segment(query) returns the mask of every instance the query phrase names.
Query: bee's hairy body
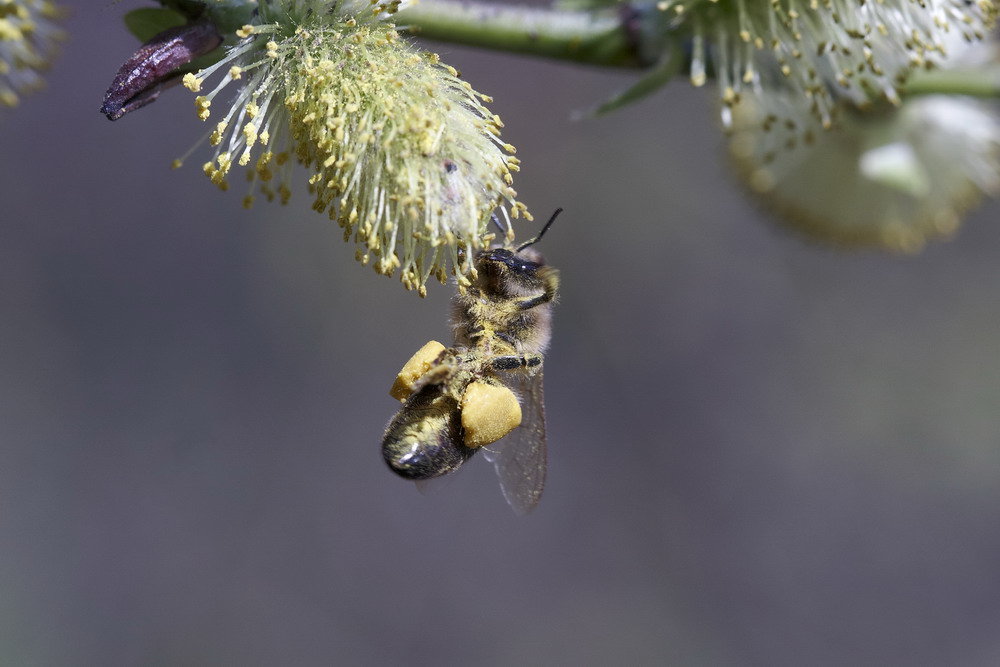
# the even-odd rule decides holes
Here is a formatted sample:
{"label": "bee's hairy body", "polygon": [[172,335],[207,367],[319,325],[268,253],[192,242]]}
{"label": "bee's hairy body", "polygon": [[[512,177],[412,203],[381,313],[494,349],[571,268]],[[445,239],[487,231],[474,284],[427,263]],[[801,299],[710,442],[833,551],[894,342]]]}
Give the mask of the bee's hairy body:
{"label": "bee's hairy body", "polygon": [[557,270],[544,264],[540,254],[530,251],[516,253],[500,248],[479,253],[476,262],[477,275],[474,283],[462,293],[458,294],[454,303],[455,345],[472,349],[485,356],[541,355],[548,345],[551,335],[551,306],[556,296],[559,282]]}
{"label": "bee's hairy body", "polygon": [[414,385],[413,390],[387,428],[383,441],[383,456],[391,468],[400,475],[412,479],[425,479],[440,476],[456,469],[476,452],[476,448],[467,446],[461,419],[462,399],[472,382],[506,388],[511,374],[531,375],[540,373],[543,353],[550,339],[551,327],[551,305],[558,291],[558,271],[545,265],[541,255],[532,250],[517,252],[502,247],[478,252],[474,260],[475,276],[471,285],[457,295],[453,303],[454,326],[454,346],[441,351]]}

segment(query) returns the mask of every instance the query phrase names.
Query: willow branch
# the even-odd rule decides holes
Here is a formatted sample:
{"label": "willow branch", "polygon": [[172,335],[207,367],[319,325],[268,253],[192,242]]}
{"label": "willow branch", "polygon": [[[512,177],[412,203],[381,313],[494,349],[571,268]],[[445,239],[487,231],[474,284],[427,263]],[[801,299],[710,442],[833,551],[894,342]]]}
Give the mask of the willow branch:
{"label": "willow branch", "polygon": [[993,65],[977,68],[955,69],[942,69],[914,72],[907,81],[905,88],[906,95],[948,94],[963,95],[985,98],[1000,98],[1000,65]]}
{"label": "willow branch", "polygon": [[630,24],[632,10],[628,8],[590,11],[560,10],[461,0],[422,0],[396,14],[396,22],[411,33],[428,39],[594,65],[620,67],[639,67],[649,64],[641,55]]}

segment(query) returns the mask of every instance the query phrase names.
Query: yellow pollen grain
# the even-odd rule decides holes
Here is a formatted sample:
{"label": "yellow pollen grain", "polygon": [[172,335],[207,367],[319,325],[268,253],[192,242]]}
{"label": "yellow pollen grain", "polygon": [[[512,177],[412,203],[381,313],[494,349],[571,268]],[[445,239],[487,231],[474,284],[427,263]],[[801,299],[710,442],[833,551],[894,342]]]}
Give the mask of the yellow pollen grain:
{"label": "yellow pollen grain", "polygon": [[195,74],[189,72],[182,77],[182,82],[185,87],[192,92],[200,92],[202,80],[198,78]]}
{"label": "yellow pollen grain", "polygon": [[210,109],[211,101],[205,98],[196,99],[196,115],[200,120],[205,121],[210,117]]}
{"label": "yellow pollen grain", "polygon": [[227,125],[227,121],[220,121],[215,130],[209,135],[209,142],[211,146],[216,146],[220,144],[224,136]]}

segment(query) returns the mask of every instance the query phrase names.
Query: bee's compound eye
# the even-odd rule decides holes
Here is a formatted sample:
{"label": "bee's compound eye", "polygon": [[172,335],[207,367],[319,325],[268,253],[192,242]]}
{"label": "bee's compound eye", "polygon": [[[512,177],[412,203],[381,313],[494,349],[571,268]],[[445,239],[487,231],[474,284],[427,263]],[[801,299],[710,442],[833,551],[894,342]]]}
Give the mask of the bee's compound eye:
{"label": "bee's compound eye", "polygon": [[389,393],[394,398],[403,402],[410,396],[417,380],[427,372],[437,357],[447,348],[439,342],[431,340],[427,343],[409,359],[399,373]]}
{"label": "bee's compound eye", "polygon": [[490,444],[502,438],[521,423],[521,407],[514,393],[508,388],[476,381],[469,384],[461,400],[461,422],[465,431],[464,442],[467,447],[475,448]]}

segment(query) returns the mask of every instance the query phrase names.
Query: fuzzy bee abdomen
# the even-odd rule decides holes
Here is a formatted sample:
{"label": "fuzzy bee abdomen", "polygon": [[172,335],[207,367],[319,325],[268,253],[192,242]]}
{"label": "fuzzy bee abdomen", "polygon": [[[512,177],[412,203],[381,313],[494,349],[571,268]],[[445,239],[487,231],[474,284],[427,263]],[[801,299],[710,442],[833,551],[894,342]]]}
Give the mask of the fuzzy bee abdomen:
{"label": "fuzzy bee abdomen", "polygon": [[475,449],[465,446],[459,410],[455,400],[442,392],[438,385],[428,385],[410,397],[391,421],[385,432],[382,445],[383,458],[392,470],[404,478],[416,480],[433,478],[456,470],[475,453]]}

